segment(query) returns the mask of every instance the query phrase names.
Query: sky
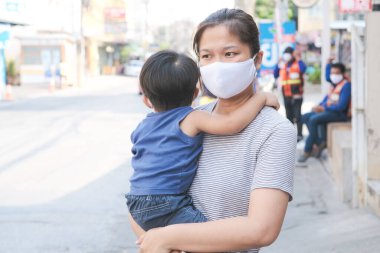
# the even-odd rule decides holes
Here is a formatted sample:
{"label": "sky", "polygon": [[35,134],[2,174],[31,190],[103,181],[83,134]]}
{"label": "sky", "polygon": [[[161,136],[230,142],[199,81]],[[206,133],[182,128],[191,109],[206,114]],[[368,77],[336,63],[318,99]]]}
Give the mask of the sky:
{"label": "sky", "polygon": [[190,20],[195,23],[199,23],[203,20],[210,14],[215,11],[222,8],[234,8],[234,0],[150,0],[149,5],[149,16],[150,22],[159,25],[167,25],[175,21],[180,20]]}
{"label": "sky", "polygon": [[[143,3],[148,1],[148,23],[152,26],[162,26],[169,25],[179,20],[189,20],[196,24],[200,23],[203,20],[210,14],[215,11],[222,8],[234,8],[234,0],[127,0],[127,15],[131,15],[135,20],[140,20],[146,16],[145,9]],[[79,0],[56,0],[52,2],[58,4],[55,7],[49,4],[51,0],[18,0],[23,3],[22,16],[31,24],[46,28],[51,27],[59,28],[63,27],[67,30],[78,29],[79,18],[80,8]],[[132,6],[131,13],[128,12],[128,6]],[[48,24],[45,20],[49,20]]]}

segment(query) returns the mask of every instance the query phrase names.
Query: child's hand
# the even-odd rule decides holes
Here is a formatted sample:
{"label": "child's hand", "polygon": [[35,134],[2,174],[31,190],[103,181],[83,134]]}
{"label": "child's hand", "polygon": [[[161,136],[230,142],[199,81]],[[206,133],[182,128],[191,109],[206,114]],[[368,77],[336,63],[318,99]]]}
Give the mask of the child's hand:
{"label": "child's hand", "polygon": [[269,106],[275,108],[277,111],[280,107],[280,105],[277,97],[273,93],[265,92],[266,100],[266,104],[264,105]]}

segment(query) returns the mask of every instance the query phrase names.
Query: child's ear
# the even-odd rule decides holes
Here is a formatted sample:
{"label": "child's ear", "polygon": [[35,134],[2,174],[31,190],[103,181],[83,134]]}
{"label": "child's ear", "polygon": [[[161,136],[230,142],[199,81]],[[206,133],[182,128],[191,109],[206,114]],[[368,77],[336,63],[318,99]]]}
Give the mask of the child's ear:
{"label": "child's ear", "polygon": [[144,95],[142,95],[142,98],[143,102],[148,108],[153,109],[153,106],[149,99]]}

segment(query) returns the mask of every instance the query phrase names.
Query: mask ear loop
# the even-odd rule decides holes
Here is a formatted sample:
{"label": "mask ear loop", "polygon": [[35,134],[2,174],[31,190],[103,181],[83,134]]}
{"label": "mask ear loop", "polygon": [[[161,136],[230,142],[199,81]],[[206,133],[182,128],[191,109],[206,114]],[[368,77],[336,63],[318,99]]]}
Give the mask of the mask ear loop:
{"label": "mask ear loop", "polygon": [[[253,64],[255,68],[254,79],[256,79],[258,70],[255,65],[256,64],[255,60],[258,54],[257,52],[253,57],[252,60],[253,58]],[[254,81],[255,83],[255,80]]]}
{"label": "mask ear loop", "polygon": [[257,89],[256,90],[257,82],[257,77],[258,69],[257,69],[255,64],[256,64],[255,60],[258,54],[257,52],[253,57],[252,60],[253,58],[253,64],[255,69],[253,82],[252,84],[254,93],[256,93]]}

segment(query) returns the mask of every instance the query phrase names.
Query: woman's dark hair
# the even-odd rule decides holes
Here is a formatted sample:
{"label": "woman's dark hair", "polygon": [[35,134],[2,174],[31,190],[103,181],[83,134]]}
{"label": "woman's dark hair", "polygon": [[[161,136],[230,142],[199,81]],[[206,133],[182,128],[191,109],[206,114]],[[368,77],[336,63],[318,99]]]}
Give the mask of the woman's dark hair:
{"label": "woman's dark hair", "polygon": [[191,105],[199,77],[199,70],[196,63],[188,56],[174,52],[174,51],[165,50],[156,53],[150,57],[148,59],[143,66],[139,78],[141,88],[144,94],[150,101],[157,111],[164,111],[183,106],[187,106]]}
{"label": "woman's dark hair", "polygon": [[334,68],[339,69],[342,74],[344,74],[346,72],[346,68],[344,64],[342,63],[332,63],[331,66],[331,68]]}
{"label": "woman's dark hair", "polygon": [[225,25],[229,29],[230,33],[238,37],[241,42],[248,44],[250,48],[251,56],[252,56],[259,52],[260,48],[259,37],[259,31],[256,24],[251,15],[250,15],[239,9],[222,9],[215,12],[210,15],[203,21],[199,25],[195,34],[193,42],[193,50],[199,58],[199,44],[204,31],[208,28],[214,27],[220,25]]}

